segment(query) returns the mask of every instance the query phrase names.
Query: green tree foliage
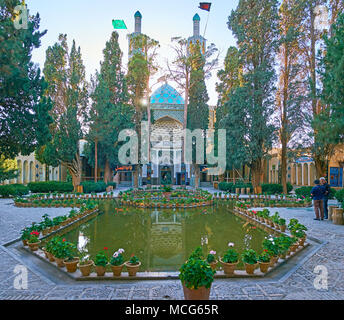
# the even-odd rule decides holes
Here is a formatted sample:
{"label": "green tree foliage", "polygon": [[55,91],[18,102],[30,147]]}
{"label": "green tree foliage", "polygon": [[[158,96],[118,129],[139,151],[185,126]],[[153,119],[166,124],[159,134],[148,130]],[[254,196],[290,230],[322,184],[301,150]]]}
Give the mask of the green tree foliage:
{"label": "green tree foliage", "polygon": [[[200,129],[203,131],[205,138],[205,132],[208,128],[209,120],[209,107],[207,103],[209,99],[205,82],[205,74],[204,70],[205,62],[205,58],[202,54],[200,45],[191,43],[189,47],[190,56],[192,57],[191,64],[190,83],[189,100],[187,118],[187,129],[193,130]],[[195,163],[194,162],[193,166],[195,173],[195,188],[198,188],[199,184],[199,164]]]}
{"label": "green tree foliage", "polygon": [[89,163],[93,166],[95,165],[95,143],[97,143],[99,165],[105,169],[104,179],[107,183],[111,177],[111,170],[118,164],[118,136],[121,130],[131,128],[134,111],[128,104],[128,93],[124,74],[121,68],[122,53],[119,46],[117,32],[113,32],[110,40],[106,43],[106,47],[103,52],[104,56],[104,60],[101,64],[100,74],[96,74],[94,86],[94,90],[91,96],[93,102],[88,114],[87,120],[89,123],[89,131],[87,138],[89,143],[86,152]]}
{"label": "green tree foliage", "polygon": [[16,178],[18,174],[17,162],[14,160],[7,159],[3,156],[0,156],[0,182],[5,181],[3,180],[8,180]]}
{"label": "green tree foliage", "polygon": [[[323,144],[331,142],[334,144],[344,141],[344,89],[343,85],[344,81],[344,14],[341,14],[338,18],[336,22],[332,27],[332,37],[325,35],[325,50],[326,54],[322,61],[323,70],[322,77],[323,87],[322,98],[325,104],[329,106],[329,107],[319,114],[314,123],[318,131],[318,141],[316,142]],[[327,120],[324,124],[323,117]]]}
{"label": "green tree foliage", "polygon": [[[127,78],[128,89],[130,97],[129,101],[135,110],[133,120],[138,139],[138,154],[140,160],[141,158],[140,149],[141,151],[141,122],[143,118],[143,114],[146,108],[142,102],[149,90],[149,81],[150,77],[158,69],[155,61],[157,53],[156,52],[159,47],[159,42],[143,34],[133,34],[130,39],[130,50],[132,55],[129,60]],[[134,187],[138,187],[139,166],[136,166],[134,173]]]}
{"label": "green tree foliage", "polygon": [[280,24],[279,32],[280,42],[279,52],[277,56],[279,65],[279,75],[278,88],[276,96],[276,120],[279,130],[279,135],[281,146],[281,182],[283,186],[284,193],[287,194],[287,157],[294,140],[303,130],[305,126],[305,115],[302,111],[302,104],[304,100],[303,90],[304,80],[301,73],[302,55],[300,52],[300,40],[302,37],[301,26],[302,16],[299,12],[303,9],[302,2],[295,0],[284,0],[279,8]]}
{"label": "green tree foliage", "polygon": [[73,41],[72,47],[69,53],[67,42],[67,36],[61,34],[57,43],[47,49],[44,70],[44,74],[48,84],[46,95],[53,100],[54,106],[52,111],[52,115],[54,122],[50,128],[52,137],[50,142],[40,149],[37,153],[41,162],[55,166],[60,163],[66,167],[72,177],[74,187],[80,184],[82,168],[79,152],[79,140],[83,137],[82,126],[83,117],[88,100],[87,85],[85,78],[85,68],[82,61],[80,48],[76,47],[75,41]]}
{"label": "green tree foliage", "polygon": [[276,54],[278,42],[278,2],[274,0],[255,1],[251,0],[240,0],[236,10],[232,12],[227,25],[237,39],[240,56],[240,62],[243,67],[243,85],[233,91],[227,103],[228,115],[221,121],[221,127],[227,129],[227,144],[230,151],[231,162],[235,167],[246,163],[251,169],[253,187],[259,186],[262,180],[263,170],[263,161],[270,149],[273,141],[275,128],[269,121],[274,109],[274,96],[275,92],[274,83],[275,79],[274,58]]}
{"label": "green tree foliage", "polygon": [[40,69],[31,61],[33,49],[39,48],[41,44],[40,39],[47,31],[42,32],[38,31],[40,22],[39,15],[28,17],[28,29],[15,29],[13,21],[15,16],[14,12],[14,8],[22,3],[18,0],[1,0],[0,5],[0,109],[0,154],[7,158],[13,158],[19,154],[27,155],[34,151],[36,147],[44,144],[49,137],[48,126],[51,121],[48,112],[51,107],[50,101],[43,97],[46,84],[41,75]]}

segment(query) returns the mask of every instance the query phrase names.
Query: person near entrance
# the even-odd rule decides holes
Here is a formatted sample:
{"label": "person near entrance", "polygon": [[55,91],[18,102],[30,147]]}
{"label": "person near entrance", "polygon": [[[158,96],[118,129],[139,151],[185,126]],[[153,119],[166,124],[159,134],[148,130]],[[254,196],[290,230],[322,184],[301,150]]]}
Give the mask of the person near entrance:
{"label": "person near entrance", "polygon": [[324,209],[324,219],[328,219],[328,201],[330,193],[330,185],[329,185],[324,177],[321,177],[320,180],[321,186],[323,187],[324,191],[323,205]]}
{"label": "person near entrance", "polygon": [[311,196],[313,200],[314,208],[315,213],[316,217],[314,220],[324,220],[324,209],[323,202],[325,191],[323,187],[321,185],[320,187],[320,182],[319,180],[315,180],[314,182],[315,186],[312,188],[311,192]]}

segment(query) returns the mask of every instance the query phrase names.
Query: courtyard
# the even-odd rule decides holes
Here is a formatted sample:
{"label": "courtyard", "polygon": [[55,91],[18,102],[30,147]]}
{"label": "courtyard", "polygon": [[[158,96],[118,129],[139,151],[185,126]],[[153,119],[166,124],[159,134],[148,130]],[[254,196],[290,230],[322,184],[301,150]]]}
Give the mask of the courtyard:
{"label": "courtyard", "polygon": [[[0,226],[1,230],[0,265],[0,299],[19,300],[68,300],[72,299],[81,300],[89,299],[94,300],[115,300],[119,299],[130,300],[178,300],[183,299],[183,292],[180,280],[135,280],[105,281],[76,281],[60,273],[54,268],[50,268],[37,258],[14,249],[10,244],[20,237],[20,230],[34,221],[38,221],[45,212],[52,217],[67,213],[71,208],[16,208],[11,199],[0,199]],[[211,289],[210,299],[215,300],[322,300],[335,300],[344,298],[343,246],[344,242],[343,226],[335,225],[330,221],[313,221],[314,215],[313,208],[270,208],[272,212],[278,211],[282,217],[287,219],[296,218],[308,228],[307,236],[312,244],[305,252],[294,258],[288,263],[288,267],[281,266],[264,278],[240,279],[215,279]],[[21,290],[15,289],[15,279],[17,275],[14,270],[17,265],[25,266],[28,271],[28,289]],[[319,273],[314,270],[318,266],[324,266],[327,270],[327,289],[315,289],[314,282]],[[329,203],[335,203],[334,199]]]}

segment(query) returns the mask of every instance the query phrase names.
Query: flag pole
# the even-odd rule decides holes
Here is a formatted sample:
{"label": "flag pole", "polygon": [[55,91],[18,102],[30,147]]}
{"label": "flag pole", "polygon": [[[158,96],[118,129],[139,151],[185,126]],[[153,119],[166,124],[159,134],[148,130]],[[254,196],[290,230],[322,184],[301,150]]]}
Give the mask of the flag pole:
{"label": "flag pole", "polygon": [[210,11],[210,9],[208,12],[206,24],[203,37],[205,38],[205,36],[206,32],[209,19]]}

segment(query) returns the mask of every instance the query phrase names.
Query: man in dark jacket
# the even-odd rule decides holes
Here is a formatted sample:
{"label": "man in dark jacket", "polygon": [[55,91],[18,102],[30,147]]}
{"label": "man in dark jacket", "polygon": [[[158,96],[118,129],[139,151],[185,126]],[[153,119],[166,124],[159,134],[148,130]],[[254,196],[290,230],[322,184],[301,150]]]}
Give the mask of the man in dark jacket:
{"label": "man in dark jacket", "polygon": [[324,211],[324,219],[328,219],[328,201],[330,193],[330,185],[329,185],[324,177],[321,177],[320,180],[321,186],[323,187],[324,191],[324,197],[323,201]]}
{"label": "man in dark jacket", "polygon": [[311,196],[313,200],[314,209],[316,217],[314,220],[324,220],[324,211],[323,202],[324,194],[325,192],[323,187],[319,185],[321,184],[320,183],[319,179],[314,181],[315,187],[312,188],[311,192]]}

